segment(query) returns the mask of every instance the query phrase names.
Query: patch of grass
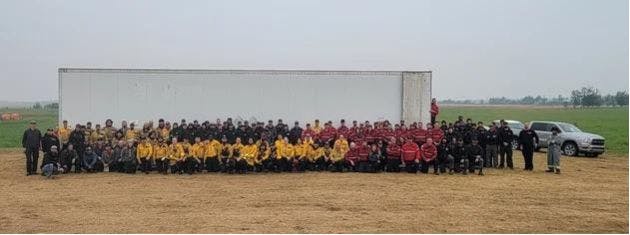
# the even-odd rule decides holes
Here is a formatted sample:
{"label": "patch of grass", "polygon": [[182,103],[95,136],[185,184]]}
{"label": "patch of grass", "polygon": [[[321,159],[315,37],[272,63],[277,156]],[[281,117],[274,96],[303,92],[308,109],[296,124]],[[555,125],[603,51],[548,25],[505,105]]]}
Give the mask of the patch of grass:
{"label": "patch of grass", "polygon": [[627,155],[628,151],[628,107],[604,108],[584,108],[580,109],[566,108],[529,107],[452,107],[442,106],[438,120],[455,121],[459,115],[478,121],[482,121],[486,124],[498,119],[506,119],[517,120],[523,122],[528,122],[533,120],[544,121],[560,121],[574,124],[583,131],[601,135],[606,139],[606,144],[607,152]]}
{"label": "patch of grass", "polygon": [[6,148],[21,147],[21,142],[24,131],[28,127],[30,120],[36,120],[38,127],[43,134],[47,128],[54,128],[57,126],[58,110],[45,110],[23,109],[0,109],[0,113],[11,113],[16,112],[22,114],[22,120],[16,121],[0,121],[0,148]]}

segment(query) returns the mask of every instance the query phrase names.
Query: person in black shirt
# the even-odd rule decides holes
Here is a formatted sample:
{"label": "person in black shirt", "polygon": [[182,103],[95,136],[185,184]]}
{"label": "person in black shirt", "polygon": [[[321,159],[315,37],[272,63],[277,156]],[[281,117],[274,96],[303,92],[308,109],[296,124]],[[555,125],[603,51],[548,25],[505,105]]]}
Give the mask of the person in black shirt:
{"label": "person in black shirt", "polygon": [[519,134],[518,140],[524,159],[525,165],[524,170],[533,171],[533,153],[536,145],[538,145],[539,139],[535,131],[530,129],[528,124],[525,124],[523,130]]}
{"label": "person in black shirt", "polygon": [[49,179],[53,177],[54,176],[52,175],[57,173],[60,166],[59,159],[59,155],[58,150],[56,145],[54,145],[50,147],[50,149],[44,154],[44,158],[42,162],[42,175],[48,177]]}
{"label": "person in black shirt", "polygon": [[494,168],[498,167],[498,155],[499,137],[497,132],[497,128],[493,125],[494,126],[491,126],[489,131],[487,131],[484,138],[485,138],[486,147],[485,152],[486,152],[484,161],[486,167],[494,167]]}
{"label": "person in black shirt", "polygon": [[47,131],[44,135],[42,139],[42,150],[44,153],[45,154],[51,151],[51,147],[54,146],[60,146],[60,142],[57,136],[54,135],[52,129],[47,129]]}
{"label": "person in black shirt", "polygon": [[512,151],[512,143],[514,136],[513,132],[504,120],[501,120],[501,127],[498,131],[500,148],[499,146],[500,161],[499,168],[504,168],[504,163],[507,162],[507,167],[513,170]]}
{"label": "person in black shirt", "polygon": [[42,136],[40,131],[37,129],[35,121],[31,121],[28,129],[24,131],[22,141],[22,145],[25,150],[26,160],[26,166],[27,176],[37,173],[37,168],[39,155],[39,151],[41,147]]}
{"label": "person in black shirt", "polygon": [[475,169],[478,167],[479,171],[478,175],[483,175],[483,167],[484,163],[483,156],[483,151],[482,147],[478,144],[480,142],[476,139],[472,139],[472,144],[467,147],[466,150],[466,160],[465,162],[464,175],[467,167],[470,173],[474,173]]}
{"label": "person in black shirt", "polygon": [[299,122],[296,121],[293,128],[289,131],[289,133],[288,137],[291,144],[293,144],[297,143],[298,139],[300,139],[302,135],[303,129],[299,126]]}

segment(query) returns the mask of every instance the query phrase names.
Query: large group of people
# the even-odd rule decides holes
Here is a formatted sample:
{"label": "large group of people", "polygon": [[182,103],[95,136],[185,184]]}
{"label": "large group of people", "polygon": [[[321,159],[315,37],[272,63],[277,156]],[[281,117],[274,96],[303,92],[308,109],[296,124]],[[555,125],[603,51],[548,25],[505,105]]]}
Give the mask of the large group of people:
{"label": "large group of people", "polygon": [[[481,121],[476,123],[460,116],[455,122],[413,123],[381,121],[371,122],[352,121],[348,126],[343,118],[336,126],[331,120],[324,123],[317,120],[302,127],[296,120],[291,127],[279,119],[275,123],[270,119],[266,124],[261,122],[235,121],[231,119],[189,123],[185,119],[173,123],[160,119],[155,126],[150,120],[137,129],[134,123],[121,122],[119,127],[114,127],[112,120],[106,120],[103,126],[88,122],[84,125],[76,124],[73,130],[65,119],[60,127],[52,129],[41,135],[34,121],[24,133],[22,142],[27,156],[26,166],[28,175],[36,174],[38,169],[38,156],[40,148],[45,154],[41,166],[42,174],[52,178],[53,174],[76,172],[111,172],[132,173],[191,174],[206,172],[222,172],[226,173],[326,171],[339,172],[391,172],[428,173],[432,170],[433,174],[483,174],[484,168],[514,168],[512,157],[512,140],[516,137],[506,122],[492,123],[487,129]],[[538,140],[536,133],[526,128],[518,136],[525,160],[525,170],[533,170],[531,154],[527,152]]]}

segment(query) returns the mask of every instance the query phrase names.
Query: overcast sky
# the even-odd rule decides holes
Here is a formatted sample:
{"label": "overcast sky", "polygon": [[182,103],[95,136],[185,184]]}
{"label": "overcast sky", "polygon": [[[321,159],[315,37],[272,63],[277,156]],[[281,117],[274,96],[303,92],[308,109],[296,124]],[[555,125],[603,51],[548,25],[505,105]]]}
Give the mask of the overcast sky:
{"label": "overcast sky", "polygon": [[58,67],[234,69],[411,70],[433,70],[433,94],[440,99],[486,98],[494,96],[518,97],[539,94],[547,96],[568,95],[572,89],[582,86],[595,86],[605,93],[628,89],[628,0],[587,1],[565,0],[475,0],[351,1],[347,0],[311,1],[174,1],[43,1],[1,0],[0,8],[0,100],[25,101],[58,99]]}

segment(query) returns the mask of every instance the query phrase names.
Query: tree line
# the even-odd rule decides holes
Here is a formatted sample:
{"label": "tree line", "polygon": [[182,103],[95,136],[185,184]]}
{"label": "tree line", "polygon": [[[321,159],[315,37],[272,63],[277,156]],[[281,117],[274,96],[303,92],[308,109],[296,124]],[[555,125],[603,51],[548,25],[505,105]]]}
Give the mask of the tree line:
{"label": "tree line", "polygon": [[441,100],[440,103],[445,104],[477,104],[500,105],[540,105],[572,107],[594,107],[607,106],[611,107],[620,106],[627,106],[629,98],[628,91],[620,91],[613,93],[602,95],[599,90],[593,87],[583,87],[580,89],[573,90],[569,96],[558,95],[557,97],[531,96],[527,96],[519,98],[494,97],[487,99],[473,99],[455,100],[451,99]]}

